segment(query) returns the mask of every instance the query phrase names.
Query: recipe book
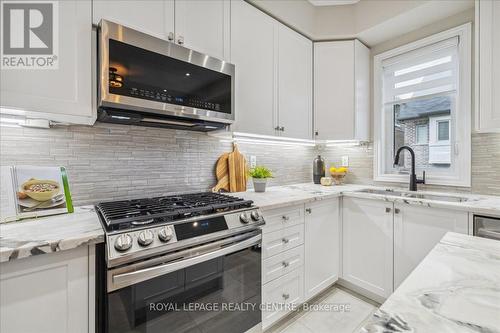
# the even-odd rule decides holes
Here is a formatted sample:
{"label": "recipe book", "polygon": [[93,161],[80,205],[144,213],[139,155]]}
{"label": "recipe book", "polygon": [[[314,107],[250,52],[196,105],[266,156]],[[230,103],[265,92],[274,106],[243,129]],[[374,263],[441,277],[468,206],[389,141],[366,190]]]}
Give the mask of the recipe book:
{"label": "recipe book", "polygon": [[66,171],[64,167],[13,166],[2,166],[0,171],[1,185],[0,199],[1,203],[0,208],[0,222],[5,222],[28,218],[38,217],[73,212],[73,208]]}

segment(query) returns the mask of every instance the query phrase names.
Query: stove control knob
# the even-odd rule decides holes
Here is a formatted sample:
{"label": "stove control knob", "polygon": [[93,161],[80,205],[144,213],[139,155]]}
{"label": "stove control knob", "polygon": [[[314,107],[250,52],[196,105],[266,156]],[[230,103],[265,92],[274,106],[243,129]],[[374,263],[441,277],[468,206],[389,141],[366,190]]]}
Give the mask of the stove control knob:
{"label": "stove control knob", "polygon": [[251,214],[251,218],[255,221],[259,221],[261,218],[261,214],[257,211],[253,211]]}
{"label": "stove control knob", "polygon": [[153,242],[154,238],[154,234],[149,230],[143,230],[139,235],[137,240],[140,246],[147,246],[151,244]]}
{"label": "stove control knob", "polygon": [[239,217],[241,222],[246,224],[250,222],[250,218],[249,214],[245,212],[245,213],[240,214],[240,216]]}
{"label": "stove control knob", "polygon": [[125,251],[131,248],[132,246],[132,239],[130,235],[126,234],[122,234],[117,237],[114,243],[114,245],[115,249],[122,252],[123,251]]}
{"label": "stove control knob", "polygon": [[171,227],[166,226],[161,229],[160,230],[158,233],[158,237],[161,241],[166,242],[168,242],[173,236],[173,231]]}

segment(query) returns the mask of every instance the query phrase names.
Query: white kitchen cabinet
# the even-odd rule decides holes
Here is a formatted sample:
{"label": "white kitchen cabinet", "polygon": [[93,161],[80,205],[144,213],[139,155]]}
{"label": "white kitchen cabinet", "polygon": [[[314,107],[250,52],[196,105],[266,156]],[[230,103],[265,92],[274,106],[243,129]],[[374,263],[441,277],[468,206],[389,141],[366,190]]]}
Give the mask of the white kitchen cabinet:
{"label": "white kitchen cabinet", "polygon": [[236,120],[232,127],[233,131],[272,136],[279,136],[306,139],[311,139],[312,119],[312,43],[307,39],[267,15],[251,5],[243,1],[232,1],[231,6],[231,61],[236,67],[236,91],[235,104]]}
{"label": "white kitchen cabinet", "polygon": [[[93,265],[95,265],[93,249],[84,246],[74,249],[56,253],[39,255],[10,262],[2,263],[0,267],[0,320],[0,332],[44,333],[89,332],[94,332],[93,316],[94,306],[91,302],[95,300],[93,293],[94,287]],[[92,293],[92,297],[89,297],[89,289]]]}
{"label": "white kitchen cabinet", "polygon": [[268,258],[282,252],[303,244],[304,240],[304,224],[288,227],[281,230],[263,234],[262,239],[262,258]]}
{"label": "white kitchen cabinet", "polygon": [[98,24],[102,18],[135,29],[162,39],[174,38],[174,11],[175,5],[173,0],[148,0],[142,1],[120,0],[93,0],[93,23]]}
{"label": "white kitchen cabinet", "polygon": [[500,132],[500,92],[500,2],[491,0],[477,0],[476,3],[476,118],[476,130],[480,132]]}
{"label": "white kitchen cabinet", "polygon": [[369,110],[370,91],[369,70],[370,53],[368,48],[356,39],[348,41],[318,42],[314,43],[314,124],[315,138],[319,140],[357,140],[364,141],[369,140],[369,125],[370,121]]}
{"label": "white kitchen cabinet", "polygon": [[243,1],[233,1],[231,5],[231,61],[235,66],[235,122],[232,126],[233,131],[267,135],[275,135],[276,120],[274,110],[274,97],[275,79],[274,64],[275,24],[273,19],[251,5]]}
{"label": "white kitchen cabinet", "polygon": [[1,112],[5,114],[19,114],[24,115],[28,118],[38,118],[77,124],[91,124],[95,122],[96,115],[93,103],[92,79],[95,72],[92,68],[92,52],[96,50],[92,46],[92,4],[90,0],[76,1],[59,1],[58,6],[58,64],[58,69],[39,69],[35,70],[23,69],[1,69]]}
{"label": "white kitchen cabinet", "polygon": [[327,200],[305,205],[305,238],[304,242],[305,246],[305,291],[305,300],[310,299],[338,280],[340,253],[339,214],[339,198]]}
{"label": "white kitchen cabinet", "polygon": [[286,137],[305,139],[312,139],[312,42],[284,25],[278,23],[278,59],[277,63],[278,67],[278,123],[280,135]]}
{"label": "white kitchen cabinet", "polygon": [[393,203],[375,200],[344,197],[343,202],[342,217],[343,279],[376,295],[383,299],[388,297],[393,290]]}
{"label": "white kitchen cabinet", "polygon": [[304,246],[302,245],[276,255],[268,259],[263,260],[262,267],[262,283],[265,284],[290,272],[296,269],[298,269],[304,266]]}
{"label": "white kitchen cabinet", "polygon": [[230,61],[230,9],[231,1],[227,0],[190,0],[188,1],[182,0],[175,3],[175,22],[176,42],[184,41],[184,45],[199,52],[224,60]]}
{"label": "white kitchen cabinet", "polygon": [[466,234],[468,233],[468,212],[426,207],[413,206],[396,203],[394,205],[394,289],[396,289],[413,270],[435,246],[447,232],[451,231]]}

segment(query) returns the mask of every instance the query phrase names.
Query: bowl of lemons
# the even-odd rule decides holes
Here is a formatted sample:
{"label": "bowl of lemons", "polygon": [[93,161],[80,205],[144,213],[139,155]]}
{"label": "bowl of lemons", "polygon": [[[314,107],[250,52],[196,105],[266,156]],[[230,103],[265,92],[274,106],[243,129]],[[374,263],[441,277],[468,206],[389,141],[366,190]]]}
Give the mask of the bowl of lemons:
{"label": "bowl of lemons", "polygon": [[341,185],[343,182],[344,177],[345,177],[348,172],[348,168],[344,167],[342,167],[336,168],[335,166],[331,166],[333,167],[330,167],[329,171],[335,185]]}

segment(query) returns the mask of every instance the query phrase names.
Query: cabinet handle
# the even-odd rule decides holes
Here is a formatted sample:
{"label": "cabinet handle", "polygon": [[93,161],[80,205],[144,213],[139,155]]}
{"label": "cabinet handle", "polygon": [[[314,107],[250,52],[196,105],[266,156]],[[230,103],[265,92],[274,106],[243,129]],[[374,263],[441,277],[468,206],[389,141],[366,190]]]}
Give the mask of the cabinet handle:
{"label": "cabinet handle", "polygon": [[319,135],[319,131],[315,131],[315,136],[318,136]]}
{"label": "cabinet handle", "polygon": [[287,221],[291,218],[289,216],[283,215],[282,218],[284,221]]}
{"label": "cabinet handle", "polygon": [[285,268],[289,266],[291,264],[289,262],[283,261],[282,264],[284,268],[285,266]]}
{"label": "cabinet handle", "polygon": [[184,38],[183,36],[179,36],[177,40],[177,42],[179,45],[183,45],[184,43]]}
{"label": "cabinet handle", "polygon": [[306,208],[306,210],[305,211],[310,214],[312,213],[312,209],[310,208]]}
{"label": "cabinet handle", "polygon": [[173,41],[174,39],[174,34],[173,32],[169,32],[167,38],[169,41]]}
{"label": "cabinet handle", "polygon": [[399,214],[400,213],[400,209],[399,208],[395,208],[394,212],[396,213],[394,214]]}
{"label": "cabinet handle", "polygon": [[390,213],[391,212],[391,208],[387,207],[386,206],[385,211],[386,213]]}
{"label": "cabinet handle", "polygon": [[286,238],[284,238],[283,237],[282,242],[285,244],[289,243],[290,240]]}
{"label": "cabinet handle", "polygon": [[284,293],[282,296],[284,300],[285,300],[289,299],[290,295],[288,293]]}
{"label": "cabinet handle", "polygon": [[274,129],[277,131],[280,131],[280,126],[276,126]]}
{"label": "cabinet handle", "polygon": [[280,127],[280,131],[283,131],[284,133],[285,129],[282,125],[282,127]]}

